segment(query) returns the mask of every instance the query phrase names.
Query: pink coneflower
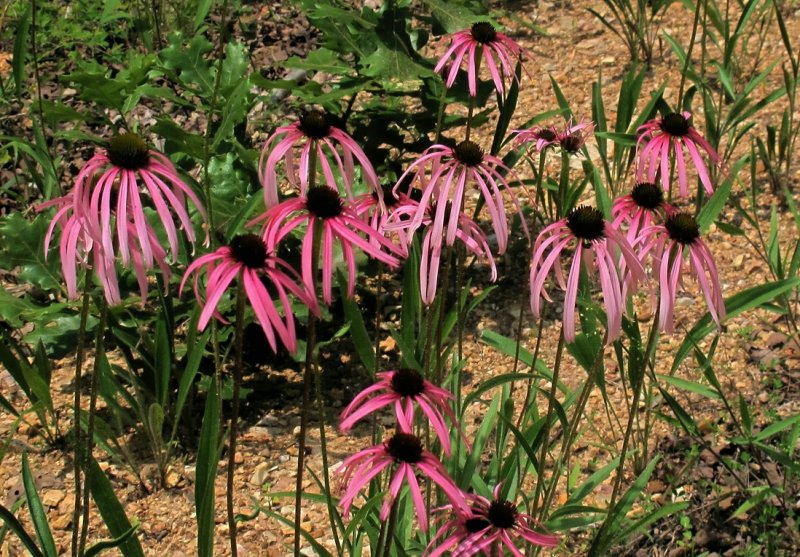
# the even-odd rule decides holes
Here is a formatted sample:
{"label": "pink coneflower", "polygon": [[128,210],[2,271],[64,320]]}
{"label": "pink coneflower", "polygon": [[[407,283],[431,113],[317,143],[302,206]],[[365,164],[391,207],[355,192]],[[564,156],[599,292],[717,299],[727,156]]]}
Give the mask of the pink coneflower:
{"label": "pink coneflower", "polygon": [[392,505],[397,498],[404,483],[408,484],[419,522],[421,530],[428,531],[428,517],[422,493],[416,474],[429,478],[442,489],[454,506],[465,506],[463,495],[448,474],[441,462],[431,453],[423,448],[422,440],[412,434],[400,431],[382,444],[365,449],[346,458],[336,472],[342,474],[341,483],[344,492],[339,502],[342,507],[344,517],[349,517],[351,507],[357,494],[375,477],[385,470],[394,467],[389,486],[379,517],[382,521],[388,518]]}
{"label": "pink coneflower", "polygon": [[[75,183],[75,199],[82,199],[75,206],[75,215],[82,220],[95,241],[101,243],[105,257],[114,259],[118,250],[123,265],[129,265],[131,258],[140,259],[145,269],[151,268],[155,257],[157,263],[163,264],[163,257],[159,259],[155,253],[164,251],[155,240],[155,234],[145,213],[141,193],[147,192],[165,231],[173,260],[178,253],[178,236],[171,212],[176,215],[189,241],[195,242],[194,229],[185,206],[185,198],[189,198],[204,218],[205,213],[199,198],[180,178],[171,162],[163,155],[148,148],[143,139],[133,133],[124,133],[111,139],[108,149],[95,154],[80,171]],[[136,241],[134,245],[130,240],[131,232]]]}
{"label": "pink coneflower", "polygon": [[275,250],[282,239],[303,224],[307,224],[302,247],[302,274],[304,283],[309,292],[315,292],[315,280],[312,263],[314,238],[316,229],[321,226],[322,286],[323,301],[327,304],[331,304],[334,267],[334,241],[338,239],[347,268],[348,292],[351,297],[355,290],[356,262],[353,248],[358,247],[366,254],[393,267],[399,266],[398,256],[402,257],[403,250],[384,237],[380,232],[372,228],[360,218],[351,205],[346,205],[336,189],[326,186],[314,186],[303,196],[285,200],[251,222],[264,222],[263,237],[270,251]]}
{"label": "pink coneflower", "polygon": [[450,392],[424,379],[420,373],[412,369],[404,368],[399,370],[377,373],[379,381],[361,391],[341,413],[340,430],[347,433],[359,420],[393,403],[399,428],[403,431],[412,431],[414,424],[414,410],[416,402],[430,422],[446,454],[450,457],[451,451],[450,435],[444,419],[445,414],[460,433],[458,422],[448,402],[454,398]]}
{"label": "pink coneflower", "polygon": [[527,53],[520,45],[503,33],[497,32],[493,25],[487,22],[479,22],[472,25],[470,29],[459,31],[453,34],[451,45],[437,63],[433,71],[439,72],[450,63],[447,73],[446,84],[447,88],[452,87],[463,61],[467,61],[468,84],[470,96],[475,97],[477,93],[477,72],[481,59],[485,61],[496,89],[500,95],[504,95],[506,91],[505,80],[517,80],[515,68],[517,60],[523,55]]}
{"label": "pink coneflower", "polygon": [[636,184],[630,194],[615,199],[612,208],[613,221],[612,226],[620,230],[623,224],[627,227],[626,237],[630,244],[635,247],[634,243],[641,231],[655,223],[662,222],[667,215],[672,213],[676,210],[665,201],[663,190],[653,183],[647,182],[641,182]]}
{"label": "pink coneflower", "polygon": [[[215,252],[201,256],[188,267],[180,285],[181,293],[189,276],[197,270],[194,280],[194,292],[203,307],[198,323],[198,329],[203,331],[212,316],[222,319],[216,309],[222,297],[237,277],[241,280],[246,295],[273,351],[277,351],[276,333],[289,352],[296,351],[296,338],[292,306],[287,293],[292,294],[309,307],[312,312],[317,312],[316,298],[296,282],[300,278],[294,270],[280,258],[269,255],[266,245],[259,236],[252,234],[235,236],[228,246],[219,247]],[[200,295],[199,277],[203,269],[208,276],[205,289],[205,302]],[[284,316],[282,318],[268,290],[268,285],[277,293]]]}
{"label": "pink coneflower", "polygon": [[[581,265],[585,266],[591,277],[596,267],[607,315],[607,342],[619,336],[625,305],[623,283],[629,282],[633,286],[644,278],[644,270],[628,242],[617,229],[603,219],[602,214],[595,208],[582,205],[572,209],[567,217],[544,228],[534,244],[530,276],[531,290],[531,309],[536,318],[540,315],[542,297],[550,301],[544,286],[548,274],[553,270],[560,287],[566,292],[563,314],[563,327],[565,339],[569,342],[575,341],[576,323],[575,318],[577,294]],[[559,259],[566,248],[572,244],[575,250],[566,284]],[[621,274],[616,260],[620,253],[625,263],[625,272]]]}
{"label": "pink coneflower", "polygon": [[[113,255],[109,257],[103,251],[101,244],[93,239],[85,220],[77,218],[75,206],[82,204],[86,207],[89,203],[90,190],[84,189],[82,200],[76,197],[77,189],[67,195],[37,205],[36,210],[41,211],[51,207],[58,207],[57,211],[48,228],[44,241],[45,258],[47,254],[55,227],[59,225],[61,229],[61,236],[59,244],[60,259],[68,297],[72,299],[78,298],[77,283],[77,268],[91,266],[100,280],[106,301],[112,305],[121,304],[121,298],[116,269],[116,261]],[[143,262],[135,241],[136,231],[132,222],[127,222],[128,249],[132,255],[132,265],[140,290],[142,300],[146,300],[148,288],[147,271]],[[152,230],[148,227],[149,239],[153,248],[153,256],[163,275],[165,283],[169,282],[170,271],[165,262],[166,254]]]}
{"label": "pink coneflower", "polygon": [[558,131],[556,127],[551,125],[547,127],[542,127],[536,126],[531,128],[512,130],[516,135],[514,143],[518,146],[529,143],[533,143],[537,152],[540,152],[551,146],[558,144]]}
{"label": "pink coneflower", "polygon": [[558,536],[537,532],[534,528],[538,526],[536,522],[530,515],[520,512],[514,503],[500,497],[500,484],[493,491],[493,500],[474,494],[466,494],[468,507],[461,508],[451,505],[445,506],[441,510],[454,510],[455,516],[441,526],[430,542],[423,556],[428,557],[439,557],[447,552],[453,557],[468,557],[479,554],[490,555],[504,555],[506,550],[518,557],[524,557],[514,538],[519,538],[522,543],[526,542],[541,547],[555,547],[559,542]]}
{"label": "pink coneflower", "polygon": [[584,146],[587,138],[591,135],[594,129],[594,124],[590,121],[582,121],[576,124],[571,117],[566,123],[563,130],[558,131],[555,141],[560,147],[562,151],[571,154],[577,154]]}
{"label": "pink coneflower", "polygon": [[687,213],[680,212],[669,215],[664,224],[654,225],[643,230],[639,241],[642,243],[641,256],[645,257],[648,253],[652,253],[654,259],[653,272],[660,286],[659,328],[669,334],[674,331],[673,310],[678,288],[682,286],[682,277],[684,256],[688,253],[690,273],[696,277],[705,298],[711,315],[718,327],[725,318],[726,312],[717,270],[712,254],[700,237],[699,227],[694,217]]}
{"label": "pink coneflower", "polygon": [[[443,203],[437,202],[423,208],[417,200],[407,199],[405,203],[395,209],[390,222],[385,225],[386,230],[406,230],[410,237],[414,230],[413,218],[422,207],[425,213],[421,224],[425,227],[421,248],[420,279],[421,300],[428,305],[434,301],[437,290],[443,243],[443,233],[441,229],[432,225],[439,212],[439,206],[444,205],[443,221],[451,222],[452,203],[448,201]],[[490,280],[494,282],[497,278],[497,271],[494,259],[485,234],[468,214],[461,212],[457,217],[456,238],[463,243],[468,252],[488,261],[491,272]]]}
{"label": "pink coneflower", "polygon": [[[393,185],[383,185],[382,190],[382,197],[376,192],[364,194],[358,197],[353,204],[353,210],[368,223],[374,230],[383,233],[392,216],[394,210],[408,202],[410,198],[407,194],[393,191]],[[407,257],[408,251],[408,237],[402,233],[397,234],[398,247],[402,250],[402,257]],[[374,236],[370,236],[369,240],[372,245],[379,249],[381,245]]]}
{"label": "pink coneflower", "polygon": [[688,194],[688,184],[685,157],[682,149],[686,148],[695,167],[700,180],[709,195],[713,192],[709,171],[700,152],[701,148],[715,164],[720,164],[721,158],[709,143],[697,131],[691,124],[691,114],[685,111],[681,113],[670,113],[663,117],[650,120],[636,130],[640,135],[637,141],[637,162],[636,181],[655,182],[657,173],[660,169],[661,184],[665,192],[670,191],[670,152],[674,152],[676,170],[677,168],[680,195],[685,198]]}
{"label": "pink coneflower", "polygon": [[[428,207],[434,199],[437,208],[433,216],[433,236],[439,238],[446,226],[445,243],[449,246],[454,243],[459,227],[462,207],[467,185],[471,183],[476,184],[484,199],[498,244],[499,254],[506,252],[509,231],[500,185],[507,191],[517,210],[521,212],[518,200],[500,171],[511,172],[500,159],[484,153],[479,145],[467,139],[453,148],[438,144],[430,147],[410,165],[395,187],[398,188],[408,174],[413,174],[423,186],[423,192],[416,212],[411,220],[411,230],[419,228],[427,216]],[[448,200],[458,211],[448,211]],[[430,164],[430,176],[426,177],[426,169]]]}
{"label": "pink coneflower", "polygon": [[[311,182],[311,172],[316,170],[311,168],[310,160],[313,149],[315,154],[317,168],[321,169],[326,184],[333,189],[338,189],[337,177],[342,180],[349,201],[353,200],[354,196],[352,187],[355,179],[354,159],[358,161],[362,169],[364,179],[371,189],[379,193],[379,181],[371,163],[364,152],[351,136],[329,123],[328,117],[323,111],[311,110],[302,114],[297,122],[286,126],[279,127],[267,140],[261,153],[258,168],[260,181],[264,189],[266,207],[270,208],[278,204],[278,193],[277,164],[283,160],[287,178],[294,187],[298,188],[300,196],[305,196]],[[328,156],[335,161],[336,174]]]}

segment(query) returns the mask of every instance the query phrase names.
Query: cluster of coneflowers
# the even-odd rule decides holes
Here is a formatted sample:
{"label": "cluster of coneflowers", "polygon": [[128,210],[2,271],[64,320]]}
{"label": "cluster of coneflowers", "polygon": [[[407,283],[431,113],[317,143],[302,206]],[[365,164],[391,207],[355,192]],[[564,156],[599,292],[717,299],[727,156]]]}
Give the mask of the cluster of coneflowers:
{"label": "cluster of coneflowers", "polygon": [[[359,251],[396,269],[417,237],[421,243],[420,281],[422,301],[430,306],[436,298],[443,253],[460,241],[466,252],[488,263],[493,281],[497,274],[493,256],[505,253],[510,233],[506,207],[508,201],[521,216],[521,206],[509,181],[510,169],[468,137],[454,147],[434,144],[411,163],[393,186],[381,187],[379,177],[362,149],[346,132],[332,125],[324,112],[307,110],[294,123],[278,128],[265,143],[258,166],[266,209],[247,224],[253,231],[233,236],[227,244],[192,261],[179,287],[189,282],[202,307],[198,327],[204,330],[213,316],[221,321],[220,302],[235,289],[248,302],[273,351],[281,344],[293,352],[297,347],[292,297],[307,306],[311,316],[320,315],[320,303],[331,304],[336,243],[345,263],[349,296],[354,293]],[[637,183],[630,195],[614,200],[612,222],[596,208],[581,204],[542,229],[534,242],[530,270],[530,306],[535,317],[543,314],[543,300],[551,301],[545,286],[550,274],[565,293],[562,324],[565,341],[575,340],[578,287],[582,268],[598,281],[607,318],[607,342],[617,338],[630,296],[651,277],[659,285],[658,328],[672,331],[673,307],[686,265],[697,280],[717,324],[725,317],[717,271],[694,218],[666,201],[675,168],[681,197],[687,194],[687,161],[691,161],[705,190],[711,192],[711,178],[702,153],[718,164],[719,157],[692,125],[689,113],[672,113],[643,125],[637,145]],[[79,265],[96,272],[108,304],[122,303],[116,266],[132,267],[144,301],[147,296],[149,270],[160,267],[166,284],[179,247],[178,228],[192,245],[196,239],[186,200],[205,219],[204,206],[165,156],[149,148],[137,134],[124,133],[115,137],[82,168],[71,193],[40,205],[58,207],[44,243],[47,250],[56,224],[61,228],[60,255],[68,296],[77,298]],[[358,394],[341,416],[340,429],[348,431],[362,418],[389,405],[395,408],[397,431],[382,443],[348,457],[340,467],[341,505],[346,516],[364,487],[387,472],[387,495],[379,515],[385,521],[404,486],[409,489],[421,530],[428,530],[429,517],[418,475],[428,477],[445,494],[451,517],[443,519],[427,550],[432,557],[450,551],[453,555],[500,554],[503,547],[520,556],[516,539],[542,546],[556,546],[558,537],[540,532],[533,519],[501,496],[499,484],[492,500],[459,490],[436,454],[415,433],[420,428],[418,407],[432,429],[445,456],[451,456],[451,437],[447,419],[466,443],[450,404],[454,396],[413,369],[378,373],[379,381]],[[449,88],[465,63],[470,95],[475,96],[481,63],[485,64],[499,96],[505,95],[525,50],[488,23],[478,23],[456,35],[435,69],[444,73]],[[540,153],[557,148],[569,154],[580,152],[593,127],[590,123],[569,121],[563,129],[548,127],[517,130],[517,144],[527,144]],[[464,203],[471,188],[482,196],[496,243],[494,254],[484,230],[465,212]],[[301,267],[298,271],[277,255],[285,238],[302,235]],[[358,194],[356,165],[368,192]],[[161,243],[155,220],[166,231],[166,245]]]}

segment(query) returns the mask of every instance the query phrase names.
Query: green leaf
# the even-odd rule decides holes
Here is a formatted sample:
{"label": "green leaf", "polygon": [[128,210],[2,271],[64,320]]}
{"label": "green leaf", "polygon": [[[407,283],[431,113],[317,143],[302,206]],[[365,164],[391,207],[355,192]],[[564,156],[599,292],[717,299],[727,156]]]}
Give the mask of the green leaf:
{"label": "green leaf", "polygon": [[57,258],[57,253],[47,261],[44,252],[44,240],[49,223],[45,215],[39,215],[31,222],[25,219],[21,213],[16,212],[8,216],[0,228],[0,267],[7,269],[20,268],[18,277],[21,281],[35,284],[46,290],[59,288],[61,284],[60,274],[55,269],[55,262]]}
{"label": "green leaf", "polygon": [[180,152],[185,153],[198,160],[202,160],[204,147],[204,138],[200,135],[188,132],[173,122],[170,117],[160,117],[156,123],[150,127],[150,131],[157,134],[167,140],[168,152]]}
{"label": "green leaf", "polygon": [[127,541],[135,532],[139,528],[139,524],[135,524],[126,532],[120,536],[114,539],[101,541],[91,546],[84,554],[85,557],[94,557],[103,551],[119,547],[123,543]]}
{"label": "green leaf", "polygon": [[[122,506],[115,494],[112,485],[95,459],[91,458],[89,468],[86,472],[86,477],[92,497],[102,518],[112,537],[116,538],[123,537],[133,526],[128,519]],[[145,557],[142,548],[136,537],[129,537],[118,546],[124,557]]]}
{"label": "green leaf", "polygon": [[4,506],[0,504],[0,519],[3,520],[4,524],[14,532],[31,555],[33,557],[48,557],[43,554],[34,541],[26,531],[15,515]]}
{"label": "green leaf", "polygon": [[24,68],[25,70],[25,60],[28,49],[27,44],[32,16],[32,11],[33,3],[31,2],[17,24],[16,35],[13,50],[13,55],[12,70],[15,83],[15,92],[18,97],[21,96],[23,87],[25,83]]}
{"label": "green leaf", "polygon": [[762,430],[762,431],[753,437],[757,441],[763,441],[783,431],[792,427],[796,424],[800,423],[800,414],[796,414],[780,421],[772,424]]}
{"label": "green leaf", "polygon": [[673,376],[658,374],[660,380],[670,385],[686,391],[695,393],[710,399],[719,399],[720,397],[719,393],[713,389],[710,388],[697,382],[675,376]]}
{"label": "green leaf", "polygon": [[432,17],[438,22],[447,33],[452,33],[469,27],[475,20],[476,14],[464,5],[458,2],[448,2],[440,0],[423,0],[423,4],[425,4],[431,12]]}
{"label": "green leaf", "polygon": [[184,45],[182,33],[172,33],[169,38],[169,46],[163,50],[160,55],[166,68],[175,72],[182,84],[191,88],[195,85],[199,86],[200,92],[206,95],[210,95],[214,87],[214,82],[206,55],[213,50],[213,45],[204,35],[198,34],[193,37],[188,45]]}
{"label": "green leaf", "polygon": [[[784,293],[793,289],[800,285],[800,278],[794,278],[762,284],[742,291],[724,301],[728,320],[745,311],[761,306]],[[674,374],[679,366],[695,345],[699,345],[702,339],[710,333],[716,326],[711,317],[710,313],[706,313],[689,332],[687,336],[675,354],[670,374]]]}
{"label": "green leaf", "polygon": [[348,296],[347,289],[347,280],[341,271],[337,269],[337,279],[340,289],[346,323],[349,322],[349,331],[357,353],[362,362],[371,375],[376,370],[375,347],[366,328],[360,306],[353,299]]}
{"label": "green leaf", "polygon": [[23,451],[22,464],[22,474],[27,503],[33,524],[43,551],[49,557],[58,557],[54,540],[47,519],[46,512],[37,493],[37,489],[32,476],[27,455],[27,451]]}
{"label": "green leaf", "polygon": [[405,81],[414,80],[415,82],[433,74],[431,70],[418,63],[398,48],[392,48],[384,44],[379,44],[376,50],[361,60],[364,66],[360,73],[367,76],[394,81]]}
{"label": "green leaf", "polygon": [[697,220],[701,233],[705,233],[720,213],[725,206],[730,195],[732,186],[736,178],[743,167],[749,159],[749,155],[745,155],[738,160],[734,167],[704,206],[698,215]]}
{"label": "green leaf", "polygon": [[194,22],[194,30],[197,31],[203,24],[210,11],[214,0],[199,0],[197,5]]}
{"label": "green leaf", "polygon": [[287,68],[303,69],[316,72],[325,72],[330,74],[339,76],[352,75],[353,71],[352,65],[342,60],[337,53],[327,48],[323,47],[310,51],[305,58],[294,56],[285,61],[282,65]]}
{"label": "green leaf", "polygon": [[215,501],[214,482],[216,475],[219,451],[218,444],[220,421],[220,404],[216,381],[211,377],[209,392],[207,396],[201,429],[197,456],[195,498],[195,507],[198,526],[197,530],[198,540],[198,557],[214,557],[214,505]]}

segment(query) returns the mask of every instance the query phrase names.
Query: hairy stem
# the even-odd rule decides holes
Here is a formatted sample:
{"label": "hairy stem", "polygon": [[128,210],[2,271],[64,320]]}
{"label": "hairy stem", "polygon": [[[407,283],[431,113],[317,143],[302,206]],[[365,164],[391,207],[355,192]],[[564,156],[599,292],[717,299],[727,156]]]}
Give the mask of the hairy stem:
{"label": "hairy stem", "polygon": [[100,313],[95,346],[95,355],[90,392],[89,409],[87,419],[87,435],[83,457],[83,468],[86,476],[83,487],[82,515],[80,540],[78,546],[78,555],[83,556],[88,534],[89,512],[89,503],[91,479],[91,466],[93,448],[94,420],[98,391],[98,377],[100,373],[100,367],[99,363],[105,356],[104,338],[108,311],[108,305],[104,297],[100,307]]}
{"label": "hairy stem", "polygon": [[226,493],[227,518],[229,529],[229,538],[232,557],[237,557],[238,553],[237,538],[237,528],[234,510],[234,479],[236,448],[238,433],[238,422],[240,407],[240,391],[243,374],[243,348],[244,326],[245,294],[242,274],[240,271],[237,289],[237,297],[235,331],[235,360],[233,372],[233,380],[232,406],[230,419]]}

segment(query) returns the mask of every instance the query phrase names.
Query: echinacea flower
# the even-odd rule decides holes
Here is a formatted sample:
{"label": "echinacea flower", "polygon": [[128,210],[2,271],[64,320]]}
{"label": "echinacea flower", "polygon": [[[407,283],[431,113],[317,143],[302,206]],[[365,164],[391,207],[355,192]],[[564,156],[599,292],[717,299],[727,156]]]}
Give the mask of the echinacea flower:
{"label": "echinacea flower", "polygon": [[355,497],[375,477],[385,470],[393,468],[387,494],[384,500],[379,516],[382,521],[387,519],[393,504],[399,495],[404,483],[408,484],[419,522],[420,529],[426,532],[428,528],[428,516],[417,473],[428,478],[441,488],[453,505],[460,506],[465,505],[463,495],[448,474],[441,462],[430,452],[424,449],[422,442],[418,437],[410,433],[399,431],[383,443],[363,450],[345,459],[337,471],[341,475],[341,485],[344,491],[339,503],[342,507],[344,517],[348,519]]}
{"label": "echinacea flower", "polygon": [[506,35],[497,31],[491,23],[479,22],[472,25],[469,30],[462,30],[453,34],[451,45],[435,65],[434,72],[440,72],[448,65],[446,84],[447,88],[452,87],[463,61],[467,60],[467,67],[469,94],[474,98],[477,94],[477,72],[481,60],[485,60],[495,88],[500,95],[504,95],[506,91],[505,80],[516,80],[515,62],[527,51]]}
{"label": "echinacea flower", "polygon": [[[425,228],[421,248],[421,257],[419,274],[421,301],[427,305],[433,303],[437,290],[443,243],[444,238],[441,228],[437,229],[433,224],[434,219],[438,213],[440,204],[445,206],[443,220],[450,222],[453,211],[451,202],[447,201],[443,203],[436,202],[425,207],[422,223]],[[462,211],[457,216],[456,238],[463,243],[467,251],[479,258],[487,260],[491,271],[490,281],[494,282],[497,278],[497,271],[494,259],[485,234],[469,215]],[[412,217],[417,214],[421,206],[420,202],[408,198],[405,203],[396,208],[390,220],[385,226],[386,230],[405,230],[412,235],[414,230]]]}
{"label": "echinacea flower", "polygon": [[[104,253],[101,244],[93,238],[85,220],[77,217],[76,206],[81,204],[88,205],[90,191],[85,189],[82,193],[82,199],[76,198],[77,190],[73,189],[70,194],[37,205],[36,210],[41,211],[51,207],[57,207],[57,211],[48,228],[44,241],[45,258],[47,257],[53,232],[57,224],[61,229],[59,248],[61,265],[68,297],[72,299],[78,299],[77,282],[77,269],[80,265],[85,268],[92,267],[100,280],[106,301],[113,306],[122,302],[116,269],[116,259]],[[148,284],[147,271],[135,244],[136,231],[132,222],[127,222],[127,246],[132,256],[133,269],[139,286],[142,302],[147,298]],[[166,254],[152,230],[148,228],[149,240],[153,248],[153,255],[163,275],[165,284],[169,282],[170,270],[165,262]]]}
{"label": "echinacea flower", "polygon": [[[497,239],[499,254],[505,253],[509,233],[501,186],[507,191],[515,207],[521,212],[518,201],[501,171],[510,172],[499,158],[484,153],[478,144],[466,139],[453,148],[437,144],[427,148],[418,159],[411,163],[395,188],[400,186],[407,175],[413,174],[423,186],[423,192],[416,211],[409,225],[412,231],[420,227],[428,215],[428,207],[435,201],[435,211],[432,216],[433,237],[438,239],[445,229],[445,245],[453,245],[459,228],[465,194],[470,183],[476,185],[486,203],[494,233]],[[449,211],[447,200],[458,210]],[[430,164],[430,175],[425,175]]]}
{"label": "echinacea flower", "polygon": [[[357,215],[365,219],[374,230],[383,233],[395,209],[405,204],[411,198],[406,194],[401,192],[395,193],[392,185],[382,185],[382,197],[376,192],[364,194],[358,197],[353,204],[353,209]],[[402,257],[407,257],[408,249],[408,237],[401,233],[397,235],[398,246],[402,251]],[[375,237],[370,236],[369,240],[376,248],[380,249],[380,244]],[[412,190],[420,193],[419,190]]]}
{"label": "echinacea flower", "polygon": [[529,514],[519,512],[514,503],[500,497],[500,483],[494,489],[492,500],[475,494],[466,494],[468,506],[463,508],[452,505],[442,506],[441,511],[452,510],[454,514],[453,518],[444,523],[431,540],[423,555],[427,557],[439,557],[448,552],[453,557],[468,557],[479,554],[490,555],[504,555],[506,550],[516,557],[525,557],[517,543],[523,544],[528,543],[541,547],[555,547],[559,542],[559,536],[541,533],[536,530],[537,523]]}
{"label": "echinacea flower", "polygon": [[637,131],[640,135],[637,141],[637,160],[636,181],[656,182],[656,173],[660,170],[661,185],[666,193],[670,191],[670,153],[674,153],[676,170],[678,175],[680,195],[685,198],[688,194],[688,181],[684,149],[688,152],[700,180],[708,194],[714,193],[709,172],[700,150],[704,151],[713,163],[720,164],[721,158],[711,145],[691,124],[691,113],[686,111],[679,113],[670,113],[663,117],[651,120],[639,127]]}
{"label": "echinacea flower", "polygon": [[613,226],[619,230],[623,224],[627,227],[626,237],[630,244],[635,247],[634,243],[641,231],[655,223],[663,222],[666,215],[675,212],[674,208],[665,201],[663,190],[653,183],[647,182],[641,182],[636,184],[630,194],[615,199],[612,206]]}
{"label": "echinacea flower", "polygon": [[358,421],[388,405],[393,404],[399,428],[403,431],[412,431],[414,424],[414,411],[416,403],[428,419],[448,456],[451,454],[450,434],[444,419],[445,415],[449,418],[453,426],[460,431],[457,420],[448,402],[454,398],[450,392],[424,379],[420,373],[413,369],[403,368],[398,370],[378,373],[379,381],[359,392],[341,414],[340,430],[347,433]]}
{"label": "echinacea flower", "polygon": [[[607,316],[607,342],[615,339],[620,334],[622,316],[625,309],[624,284],[629,284],[631,289],[645,277],[644,270],[628,242],[616,228],[605,220],[598,209],[583,205],[571,209],[568,216],[548,226],[540,233],[534,245],[530,276],[532,313],[538,318],[541,313],[541,298],[551,301],[543,285],[548,275],[552,269],[559,285],[566,292],[563,313],[563,329],[565,339],[569,342],[575,341],[576,313],[576,304],[581,265],[585,268],[590,276],[597,272]],[[573,246],[574,252],[568,278],[565,283],[560,257],[569,246]],[[621,272],[617,260],[619,253],[625,263],[625,271]]]}
{"label": "echinacea flower", "polygon": [[403,257],[403,250],[363,221],[350,204],[346,204],[335,189],[322,185],[310,189],[303,195],[283,201],[255,219],[251,223],[263,222],[263,237],[269,250],[274,251],[282,239],[303,224],[307,224],[302,245],[302,277],[308,291],[316,295],[313,268],[313,244],[316,231],[320,230],[320,251],[322,258],[322,293],[324,302],[329,305],[332,300],[332,288],[334,269],[334,241],[338,240],[347,267],[348,293],[351,297],[355,290],[356,264],[354,247],[359,248],[367,255],[394,267],[399,265],[398,256]]}
{"label": "echinacea flower", "polygon": [[[221,299],[236,279],[242,281],[242,287],[260,325],[273,351],[277,352],[276,333],[287,350],[293,353],[296,349],[296,337],[293,312],[288,293],[292,294],[313,312],[317,311],[316,299],[297,282],[300,278],[292,268],[280,258],[270,255],[263,240],[255,234],[243,234],[233,238],[228,246],[222,246],[214,252],[201,256],[188,267],[180,285],[181,293],[190,275],[196,272],[193,284],[195,295],[203,307],[198,323],[198,329],[203,331],[212,316],[221,317],[216,309]],[[270,288],[277,293],[283,312],[282,318],[270,293]],[[205,300],[201,297],[200,274],[206,272]]]}
{"label": "echinacea flower", "polygon": [[590,121],[581,121],[576,124],[571,117],[566,123],[563,130],[558,131],[555,141],[560,147],[562,151],[571,154],[577,154],[584,146],[587,138],[590,136],[594,129],[594,124]]}
{"label": "echinacea flower", "polygon": [[[112,138],[107,149],[95,154],[79,172],[75,186],[75,199],[83,200],[75,205],[75,215],[81,219],[94,240],[102,244],[104,256],[112,260],[119,254],[123,265],[127,266],[132,258],[147,270],[152,267],[154,258],[159,265],[163,265],[163,256],[156,255],[165,251],[160,245],[144,210],[146,205],[141,194],[146,192],[166,233],[173,260],[178,254],[178,236],[172,213],[176,215],[189,241],[195,242],[194,228],[184,204],[187,197],[204,218],[205,213],[201,202],[191,188],[182,181],[172,163],[162,154],[148,148],[143,139],[134,133],[123,133]],[[135,243],[129,240],[135,237]]]}
{"label": "echinacea flower", "polygon": [[670,215],[663,224],[654,225],[642,230],[640,241],[642,245],[640,256],[644,257],[651,252],[653,256],[653,273],[660,286],[659,319],[658,325],[661,330],[669,334],[674,331],[673,312],[677,291],[682,285],[682,275],[684,271],[684,258],[688,255],[690,274],[695,276],[707,303],[710,314],[718,327],[725,318],[726,312],[718,272],[712,254],[700,237],[699,227],[694,217],[687,213],[679,212]]}
{"label": "echinacea flower", "polygon": [[534,143],[534,147],[537,152],[541,152],[551,146],[558,144],[558,131],[554,125],[544,127],[535,126],[531,128],[512,130],[516,135],[514,142],[516,146],[529,143]]}
{"label": "echinacea flower", "polygon": [[[354,159],[360,164],[364,179],[371,190],[380,193],[378,178],[372,165],[365,153],[352,137],[340,129],[330,124],[328,116],[323,111],[312,110],[303,113],[297,121],[289,125],[279,127],[267,140],[262,150],[258,166],[259,177],[264,190],[266,208],[270,208],[278,204],[278,189],[277,164],[283,160],[287,179],[298,190],[300,196],[305,196],[309,187],[316,178],[316,169],[321,169],[326,185],[337,190],[338,179],[342,182],[349,201],[354,200],[353,185],[355,180]],[[312,151],[316,161],[316,168],[311,164]]]}

